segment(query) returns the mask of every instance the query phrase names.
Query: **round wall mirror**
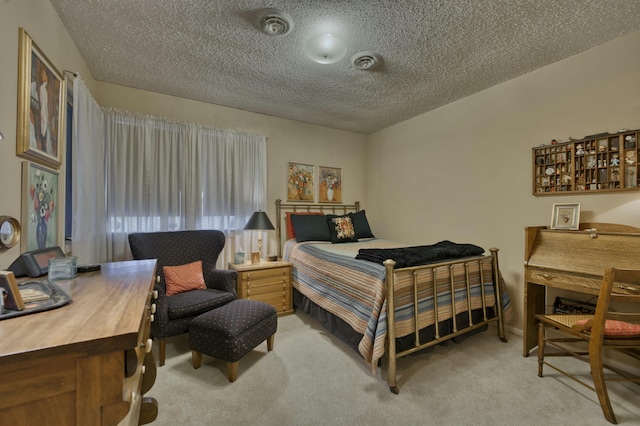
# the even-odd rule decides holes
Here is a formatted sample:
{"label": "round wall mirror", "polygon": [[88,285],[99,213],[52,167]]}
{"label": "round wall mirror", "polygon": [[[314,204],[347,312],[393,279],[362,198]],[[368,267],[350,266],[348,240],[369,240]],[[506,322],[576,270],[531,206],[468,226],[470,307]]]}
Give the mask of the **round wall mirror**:
{"label": "round wall mirror", "polygon": [[0,216],[0,247],[6,248],[10,248],[16,245],[20,238],[21,229],[20,224],[16,219],[10,216]]}

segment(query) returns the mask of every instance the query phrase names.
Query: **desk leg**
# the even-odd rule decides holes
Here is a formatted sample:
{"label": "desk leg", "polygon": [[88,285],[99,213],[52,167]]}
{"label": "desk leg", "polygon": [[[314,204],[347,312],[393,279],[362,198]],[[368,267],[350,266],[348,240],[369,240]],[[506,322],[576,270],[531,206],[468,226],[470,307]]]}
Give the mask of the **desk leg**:
{"label": "desk leg", "polygon": [[523,356],[528,357],[531,349],[537,346],[537,335],[535,315],[539,313],[544,313],[545,307],[545,286],[527,282],[525,283],[524,306],[525,310],[524,315],[523,346]]}

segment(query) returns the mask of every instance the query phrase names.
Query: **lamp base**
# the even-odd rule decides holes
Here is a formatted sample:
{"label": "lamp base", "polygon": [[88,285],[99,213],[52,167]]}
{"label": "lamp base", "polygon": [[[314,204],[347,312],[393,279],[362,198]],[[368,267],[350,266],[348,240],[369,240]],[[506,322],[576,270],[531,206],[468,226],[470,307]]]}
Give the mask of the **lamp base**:
{"label": "lamp base", "polygon": [[256,264],[260,264],[260,252],[252,252],[251,255],[251,264],[256,265]]}

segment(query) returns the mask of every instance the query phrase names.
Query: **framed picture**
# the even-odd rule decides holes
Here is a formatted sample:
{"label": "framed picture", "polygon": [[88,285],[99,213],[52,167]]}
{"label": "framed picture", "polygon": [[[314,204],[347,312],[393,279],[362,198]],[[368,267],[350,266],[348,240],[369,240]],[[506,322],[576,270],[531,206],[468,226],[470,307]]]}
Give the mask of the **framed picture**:
{"label": "framed picture", "polygon": [[59,180],[58,172],[35,163],[24,161],[22,165],[22,224],[21,247],[22,252],[48,247],[58,246],[58,240]]}
{"label": "framed picture", "polygon": [[318,179],[319,202],[338,203],[342,202],[341,190],[342,186],[342,169],[329,167],[319,166]]}
{"label": "framed picture", "polygon": [[37,46],[23,28],[19,28],[18,96],[18,107],[16,153],[22,157],[56,169],[61,165],[61,146],[64,141],[65,84],[63,77]]}
{"label": "framed picture", "polygon": [[579,230],[580,203],[570,204],[561,204],[557,203],[553,204],[551,228],[552,229]]}
{"label": "framed picture", "polygon": [[[24,303],[16,281],[14,273],[10,271],[0,271],[0,295],[3,299],[2,305],[4,309],[17,311],[26,309]],[[2,309],[0,309],[0,314],[3,314]]]}
{"label": "framed picture", "polygon": [[314,166],[311,165],[289,162],[287,169],[287,201],[309,201],[314,202]]}

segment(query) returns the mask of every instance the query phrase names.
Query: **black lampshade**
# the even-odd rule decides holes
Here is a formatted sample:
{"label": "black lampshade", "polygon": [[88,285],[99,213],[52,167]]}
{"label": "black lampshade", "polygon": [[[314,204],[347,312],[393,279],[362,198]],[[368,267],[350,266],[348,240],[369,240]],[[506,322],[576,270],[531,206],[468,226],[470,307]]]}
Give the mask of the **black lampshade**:
{"label": "black lampshade", "polygon": [[243,229],[246,230],[271,230],[275,229],[267,215],[264,211],[255,211]]}

